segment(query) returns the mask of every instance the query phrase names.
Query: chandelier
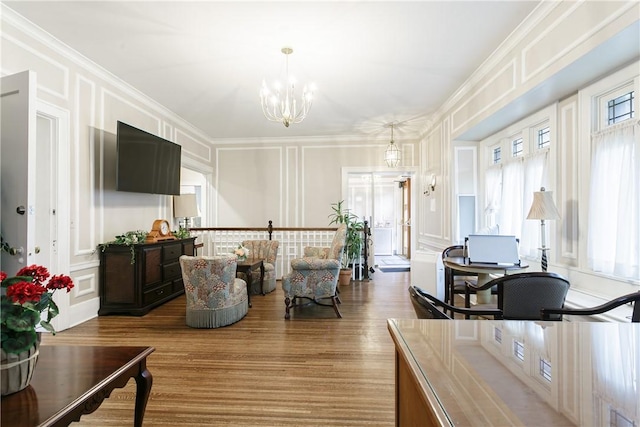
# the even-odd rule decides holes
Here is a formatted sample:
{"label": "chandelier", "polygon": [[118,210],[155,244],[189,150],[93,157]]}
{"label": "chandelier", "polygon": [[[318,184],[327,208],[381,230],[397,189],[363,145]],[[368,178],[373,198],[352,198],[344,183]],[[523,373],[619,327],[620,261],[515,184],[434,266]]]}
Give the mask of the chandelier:
{"label": "chandelier", "polygon": [[303,87],[302,96],[298,101],[295,96],[295,79],[289,76],[288,59],[290,54],[293,53],[293,49],[289,47],[282,47],[281,52],[285,55],[286,61],[286,73],[285,88],[279,82],[274,85],[273,92],[269,89],[264,80],[260,92],[261,105],[265,117],[269,120],[283,123],[285,127],[289,127],[289,125],[302,122],[306,117],[311,107],[313,100],[313,88],[306,85]]}
{"label": "chandelier", "polygon": [[394,124],[393,123],[390,125],[391,129],[391,138],[390,142],[385,151],[384,159],[388,167],[395,167],[399,164],[401,157],[401,153],[398,147],[395,145],[393,137]]}

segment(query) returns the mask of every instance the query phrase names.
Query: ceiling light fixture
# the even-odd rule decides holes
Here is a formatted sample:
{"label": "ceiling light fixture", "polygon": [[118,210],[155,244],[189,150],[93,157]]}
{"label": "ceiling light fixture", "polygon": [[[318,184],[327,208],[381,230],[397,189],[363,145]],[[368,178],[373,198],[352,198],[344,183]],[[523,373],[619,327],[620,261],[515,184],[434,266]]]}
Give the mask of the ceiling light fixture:
{"label": "ceiling light fixture", "polygon": [[278,81],[274,86],[274,90],[271,91],[264,80],[260,92],[261,105],[265,117],[269,120],[283,123],[285,127],[289,127],[290,124],[299,123],[305,119],[312,105],[313,99],[314,87],[305,85],[303,88],[301,99],[298,101],[295,97],[295,79],[289,76],[288,59],[290,54],[293,53],[293,49],[289,47],[284,47],[280,50],[286,57],[286,81],[284,89]]}
{"label": "ceiling light fixture", "polygon": [[393,137],[394,124],[393,123],[390,125],[391,129],[391,138],[390,142],[385,151],[384,159],[388,167],[395,167],[399,164],[401,157],[401,153],[398,147],[395,145]]}

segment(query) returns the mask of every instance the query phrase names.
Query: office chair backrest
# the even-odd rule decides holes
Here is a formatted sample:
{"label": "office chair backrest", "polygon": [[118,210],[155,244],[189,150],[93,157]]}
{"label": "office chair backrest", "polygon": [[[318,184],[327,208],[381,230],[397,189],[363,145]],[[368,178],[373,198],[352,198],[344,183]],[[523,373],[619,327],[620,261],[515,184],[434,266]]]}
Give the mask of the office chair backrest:
{"label": "office chair backrest", "polygon": [[419,293],[415,286],[410,286],[409,291],[411,299],[416,315],[418,319],[452,319],[441,311],[427,299]]}
{"label": "office chair backrest", "polygon": [[466,253],[465,248],[461,245],[454,245],[448,247],[444,249],[442,253],[442,257],[443,259],[449,257],[466,257]]}
{"label": "office chair backrest", "polygon": [[[539,320],[541,308],[562,308],[570,285],[568,280],[557,274],[548,272],[533,272],[529,273],[522,273],[504,276],[493,280],[499,287],[498,294],[499,300],[498,307],[502,309],[504,319],[523,320]],[[556,315],[549,320],[561,320],[561,315]]]}
{"label": "office chair backrest", "polygon": [[[629,294],[623,295],[596,307],[580,308],[570,309],[545,307],[540,312],[542,320],[561,320],[563,314],[571,315],[588,316],[605,313],[618,307],[625,304],[633,304],[633,308],[631,318],[631,323],[640,323],[640,292],[634,292]],[[554,316],[560,316],[560,319],[554,319]]]}

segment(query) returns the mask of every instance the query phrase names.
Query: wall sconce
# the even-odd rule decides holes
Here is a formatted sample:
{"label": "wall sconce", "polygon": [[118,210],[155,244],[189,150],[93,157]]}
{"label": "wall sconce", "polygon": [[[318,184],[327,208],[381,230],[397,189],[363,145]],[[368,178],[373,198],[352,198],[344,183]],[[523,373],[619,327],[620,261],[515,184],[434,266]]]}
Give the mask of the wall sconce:
{"label": "wall sconce", "polygon": [[427,185],[427,189],[423,192],[423,194],[428,196],[429,195],[435,190],[436,184],[436,178],[435,174],[431,174],[430,181]]}

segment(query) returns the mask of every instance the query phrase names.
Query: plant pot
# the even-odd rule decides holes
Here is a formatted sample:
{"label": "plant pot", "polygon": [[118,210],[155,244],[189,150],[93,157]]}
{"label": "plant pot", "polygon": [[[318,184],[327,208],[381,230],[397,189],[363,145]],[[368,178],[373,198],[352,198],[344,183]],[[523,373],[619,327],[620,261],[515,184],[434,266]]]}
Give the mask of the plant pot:
{"label": "plant pot", "polygon": [[32,347],[18,354],[7,353],[3,350],[0,350],[1,394],[3,396],[15,393],[24,389],[29,385],[36,367],[39,353],[40,339],[40,333],[37,333],[38,337],[36,341]]}
{"label": "plant pot", "polygon": [[339,286],[345,286],[350,284],[351,278],[351,269],[340,269],[339,277],[339,281],[338,282]]}
{"label": "plant pot", "polygon": [[362,266],[360,265],[356,265],[354,269],[352,265],[350,265],[350,270],[354,271],[353,272],[353,279],[356,280],[360,280],[364,277],[363,270],[364,270]]}

